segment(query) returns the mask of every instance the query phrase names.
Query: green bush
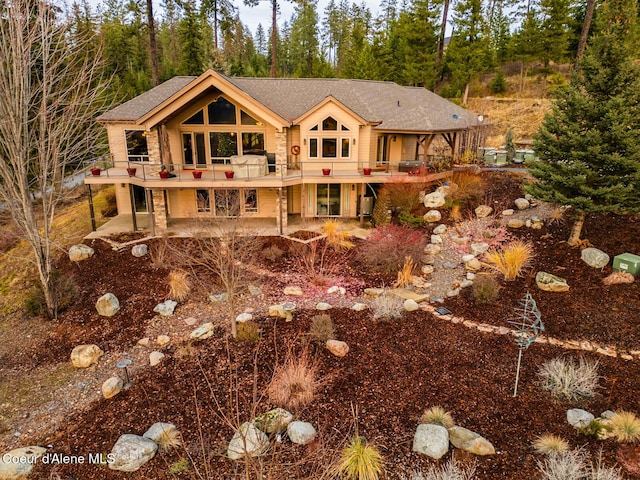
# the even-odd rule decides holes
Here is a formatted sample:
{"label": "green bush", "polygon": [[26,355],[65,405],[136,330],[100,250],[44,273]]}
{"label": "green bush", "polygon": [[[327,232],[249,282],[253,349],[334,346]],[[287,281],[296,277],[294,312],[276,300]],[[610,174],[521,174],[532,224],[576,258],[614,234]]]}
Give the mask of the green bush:
{"label": "green bush", "polygon": [[507,85],[505,77],[503,71],[499,70],[491,81],[489,86],[490,90],[493,94],[498,94],[503,93],[507,90]]}
{"label": "green bush", "polygon": [[424,223],[424,218],[420,216],[415,216],[410,213],[406,211],[401,211],[398,216],[398,222],[400,225],[412,228],[416,228],[421,227]]}
{"label": "green bush", "polygon": [[495,277],[490,275],[479,275],[475,278],[472,289],[473,295],[476,302],[481,303],[493,303],[497,298],[501,287]]}

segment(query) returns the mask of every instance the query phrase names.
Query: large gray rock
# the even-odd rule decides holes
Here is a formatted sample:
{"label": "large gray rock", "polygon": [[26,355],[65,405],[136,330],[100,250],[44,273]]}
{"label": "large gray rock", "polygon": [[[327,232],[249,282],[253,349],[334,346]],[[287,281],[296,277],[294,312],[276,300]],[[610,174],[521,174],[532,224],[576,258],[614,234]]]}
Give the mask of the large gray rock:
{"label": "large gray rock", "polygon": [[476,455],[491,455],[495,454],[495,448],[490,442],[475,432],[459,426],[454,426],[448,429],[449,437],[450,442],[457,448],[464,450]]}
{"label": "large gray rock", "polygon": [[445,204],[446,200],[445,199],[445,195],[441,192],[435,192],[425,195],[423,203],[426,208],[437,208],[441,207]]}
{"label": "large gray rock", "polygon": [[46,448],[35,446],[29,446],[16,449],[3,453],[0,457],[0,480],[23,480],[31,471],[38,458],[45,454]]}
{"label": "large gray rock", "polygon": [[111,451],[111,456],[108,462],[108,467],[113,470],[128,472],[136,471],[143,465],[154,457],[159,446],[153,441],[138,435],[128,434],[124,434],[119,437]]}
{"label": "large gray rock", "polygon": [[476,207],[474,211],[478,219],[479,218],[484,218],[490,216],[493,211],[492,207],[485,205],[481,205],[477,207]]}
{"label": "large gray rock", "polygon": [[543,271],[539,271],[536,275],[536,283],[539,288],[544,291],[555,292],[564,292],[569,290],[569,286],[566,280],[562,278]]}
{"label": "large gray rock", "polygon": [[298,296],[302,296],[303,295],[302,288],[299,286],[288,286],[284,288],[284,292],[282,292],[286,295]]}
{"label": "large gray rock", "polygon": [[133,246],[131,252],[134,257],[142,257],[148,254],[149,248],[148,250],[148,245],[144,244],[140,244]]}
{"label": "large gray rock", "polygon": [[417,426],[413,441],[412,451],[421,453],[437,460],[441,458],[448,452],[449,446],[449,435],[447,429],[442,426],[433,424],[422,424]]}
{"label": "large gray rock", "polygon": [[177,302],[173,300],[167,300],[159,304],[152,310],[162,316],[172,316],[177,305]]}
{"label": "large gray rock", "polygon": [[294,443],[304,445],[311,443],[315,439],[317,435],[316,429],[308,422],[294,421],[289,424],[287,428],[287,433],[290,439]]}
{"label": "large gray rock", "polygon": [[71,354],[71,363],[76,368],[85,368],[97,364],[104,352],[95,344],[86,344],[77,346],[76,345]]}
{"label": "large gray rock", "polygon": [[487,252],[489,249],[489,244],[485,242],[475,242],[470,244],[470,248],[471,254],[478,256],[483,254]]}
{"label": "large gray rock", "polygon": [[175,425],[170,423],[158,422],[152,425],[143,435],[143,437],[152,441],[159,445],[167,444],[173,442],[179,442],[180,437],[180,433]]}
{"label": "large gray rock", "polygon": [[589,247],[582,250],[581,255],[581,259],[590,266],[596,268],[602,268],[606,266],[609,262],[610,258],[608,254],[596,248]]}
{"label": "large gray rock", "polygon": [[569,424],[576,428],[583,428],[588,426],[595,418],[595,416],[589,412],[585,411],[586,410],[576,408],[567,410],[566,414],[567,420]]}
{"label": "large gray rock", "polygon": [[250,313],[244,312],[238,315],[237,314],[236,321],[238,323],[243,323],[249,321],[251,321],[253,319],[253,315]]}
{"label": "large gray rock", "polygon": [[94,255],[94,249],[86,245],[82,244],[77,244],[70,247],[69,252],[69,258],[71,261],[78,262],[89,258]]}
{"label": "large gray rock", "polygon": [[281,408],[277,408],[269,411],[256,417],[254,421],[255,426],[265,433],[270,434],[284,431],[293,420],[293,414]]}
{"label": "large gray rock", "polygon": [[519,210],[524,210],[529,208],[530,206],[530,201],[525,198],[519,198],[514,201],[514,202],[516,206]]}
{"label": "large gray rock", "polygon": [[237,431],[232,438],[228,446],[227,455],[231,460],[238,460],[242,459],[247,455],[252,457],[261,455],[266,451],[269,445],[269,441],[267,435],[256,427],[253,423],[245,422]]}
{"label": "large gray rock", "polygon": [[214,331],[214,326],[212,322],[208,322],[193,330],[190,334],[189,338],[196,340],[203,340],[209,338],[213,335]]}
{"label": "large gray rock", "polygon": [[434,223],[440,221],[442,217],[441,213],[437,210],[433,209],[424,214],[423,218],[425,222],[430,223]]}
{"label": "large gray rock", "polygon": [[95,306],[97,311],[99,315],[109,317],[113,316],[119,312],[120,308],[119,301],[115,295],[111,293],[106,293],[98,299]]}
{"label": "large gray rock", "polygon": [[413,299],[407,299],[403,302],[403,306],[405,310],[405,311],[410,312],[418,310],[420,307],[418,303]]}
{"label": "large gray rock", "polygon": [[441,224],[434,228],[433,233],[436,234],[441,235],[447,232],[447,227],[445,224]]}
{"label": "large gray rock", "polygon": [[442,247],[439,245],[431,243],[430,243],[425,246],[423,252],[427,255],[437,255],[442,252]]}

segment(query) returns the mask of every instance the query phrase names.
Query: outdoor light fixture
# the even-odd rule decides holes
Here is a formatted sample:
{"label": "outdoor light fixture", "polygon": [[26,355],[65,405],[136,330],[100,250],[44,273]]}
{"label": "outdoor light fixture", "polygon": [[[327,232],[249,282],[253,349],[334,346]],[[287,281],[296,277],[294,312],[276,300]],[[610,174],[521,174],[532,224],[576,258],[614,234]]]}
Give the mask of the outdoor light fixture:
{"label": "outdoor light fixture", "polygon": [[435,309],[435,313],[436,312],[441,315],[448,315],[452,313],[451,311],[444,307],[439,307]]}
{"label": "outdoor light fixture", "polygon": [[129,359],[124,359],[117,362],[116,367],[124,370],[124,382],[123,387],[124,389],[128,389],[132,384],[130,380],[127,368],[133,362]]}

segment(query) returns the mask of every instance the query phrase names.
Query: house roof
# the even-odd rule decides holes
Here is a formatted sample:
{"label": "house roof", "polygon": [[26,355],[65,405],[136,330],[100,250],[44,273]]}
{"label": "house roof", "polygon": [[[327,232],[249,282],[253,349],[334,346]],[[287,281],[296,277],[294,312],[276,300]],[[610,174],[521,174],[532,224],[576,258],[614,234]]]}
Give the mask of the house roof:
{"label": "house roof", "polygon": [[[418,87],[404,87],[392,82],[338,79],[274,78],[226,77],[219,75],[276,114],[292,122],[331,96],[369,123],[377,124],[376,128],[382,130],[417,132],[460,130],[480,124],[477,116],[426,89]],[[146,114],[179,92],[199,77],[175,77],[149,91],[103,114],[97,119],[104,122],[123,121],[136,122]]]}

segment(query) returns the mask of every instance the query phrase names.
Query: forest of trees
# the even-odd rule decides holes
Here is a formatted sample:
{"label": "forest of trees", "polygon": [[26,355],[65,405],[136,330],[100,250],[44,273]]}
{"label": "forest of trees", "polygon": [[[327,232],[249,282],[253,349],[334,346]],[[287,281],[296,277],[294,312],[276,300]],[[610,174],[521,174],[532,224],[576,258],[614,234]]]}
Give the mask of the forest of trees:
{"label": "forest of trees", "polygon": [[[281,24],[275,23],[280,7],[278,0],[271,0],[272,18],[252,32],[243,24],[233,0],[104,0],[96,10],[83,0],[73,4],[67,13],[78,32],[103,40],[105,65],[114,78],[112,86],[117,101],[126,100],[175,75],[199,75],[209,67],[231,76],[336,77],[394,81],[403,85],[423,86],[447,97],[462,97],[469,83],[488,72],[499,72],[503,65],[516,64],[525,70],[528,66],[572,63],[586,39],[581,37],[592,16],[597,17],[600,6],[599,0],[404,0],[400,6],[396,0],[381,0],[379,16],[373,16],[366,4],[351,3],[347,0],[331,0],[323,12],[318,12],[317,0],[293,0],[294,14]],[[243,0],[247,6],[255,6],[259,0]],[[501,77],[499,73],[495,88],[499,91]]]}

